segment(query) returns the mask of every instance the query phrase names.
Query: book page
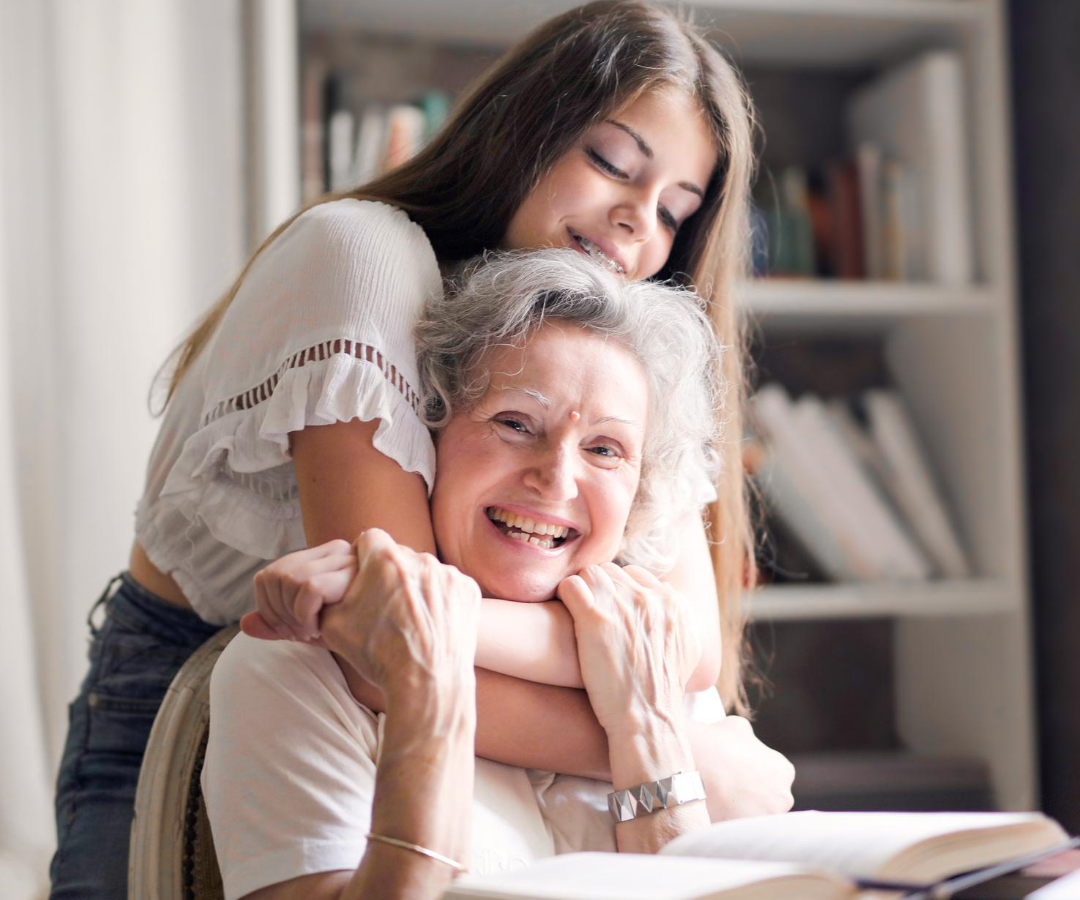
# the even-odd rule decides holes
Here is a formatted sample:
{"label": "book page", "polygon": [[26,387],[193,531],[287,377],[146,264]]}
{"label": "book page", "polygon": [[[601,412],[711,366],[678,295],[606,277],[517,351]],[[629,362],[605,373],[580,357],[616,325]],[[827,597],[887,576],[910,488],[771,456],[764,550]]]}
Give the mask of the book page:
{"label": "book page", "polygon": [[[1046,847],[1066,839],[1059,826],[1039,813],[880,813],[807,811],[721,822],[677,838],[662,849],[661,854],[796,862],[832,870],[852,878],[872,878],[886,871],[889,862],[917,844],[963,831],[1005,829],[1026,829],[1044,835]],[[1000,858],[1007,859],[1011,855],[1007,852]],[[1019,848],[1013,856],[1025,852]]]}
{"label": "book page", "polygon": [[455,881],[444,895],[444,900],[696,900],[715,897],[752,900],[798,897],[802,900],[850,900],[856,890],[844,880],[795,865],[731,860],[714,860],[611,853],[571,853],[538,861],[528,868],[501,875],[479,876],[465,875]]}

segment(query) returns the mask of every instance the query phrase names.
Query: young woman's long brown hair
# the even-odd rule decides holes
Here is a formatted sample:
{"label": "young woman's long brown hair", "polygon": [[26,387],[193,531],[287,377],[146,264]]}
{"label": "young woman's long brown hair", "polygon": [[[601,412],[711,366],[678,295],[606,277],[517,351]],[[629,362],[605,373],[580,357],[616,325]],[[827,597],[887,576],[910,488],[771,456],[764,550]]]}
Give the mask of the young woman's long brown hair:
{"label": "young woman's long brown hair", "polygon": [[[746,273],[749,244],[749,191],[754,163],[752,106],[736,70],[688,22],[668,10],[642,2],[600,0],[550,19],[517,44],[462,98],[442,131],[413,160],[354,190],[325,196],[310,205],[345,198],[380,200],[403,209],[425,231],[440,262],[458,261],[498,246],[515,211],[545,172],[594,124],[605,121],[646,92],[675,88],[695,97],[709,121],[720,155],[701,208],[680,228],[667,264],[658,276],[691,285],[710,303],[717,332],[726,348],[723,367],[724,472],[712,514],[713,560],[721,606],[723,661],[719,686],[727,707],[745,713],[742,592],[753,575],[753,545],[740,447],[744,393],[744,338],[735,296],[736,281]],[[279,226],[254,254],[229,292],[213,307],[177,351],[168,393],[169,397],[220,322],[254,258],[294,220],[296,215]]]}

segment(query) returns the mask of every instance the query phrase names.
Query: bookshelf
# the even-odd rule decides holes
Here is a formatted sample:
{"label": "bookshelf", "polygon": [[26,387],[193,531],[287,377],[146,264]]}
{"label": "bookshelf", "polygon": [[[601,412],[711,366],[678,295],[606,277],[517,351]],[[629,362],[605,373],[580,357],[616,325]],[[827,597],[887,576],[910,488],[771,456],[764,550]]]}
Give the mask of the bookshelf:
{"label": "bookshelf", "polygon": [[[839,96],[927,50],[949,49],[959,55],[966,89],[963,117],[974,281],[969,285],[838,280],[759,279],[743,285],[744,305],[761,335],[809,341],[840,336],[881,342],[893,385],[902,393],[946,492],[976,576],[969,579],[883,584],[805,584],[768,586],[745,599],[755,622],[789,624],[875,619],[890,622],[895,730],[905,747],[918,754],[985,759],[997,802],[1004,809],[1034,808],[1038,804],[1023,481],[1017,321],[1009,146],[1007,127],[1009,103],[1001,0],[700,0],[685,3],[747,73],[770,141],[779,136],[773,152],[813,147],[815,154],[833,152],[840,139],[836,111],[822,106],[809,126],[796,109],[785,122],[782,97],[795,82],[818,83],[825,94]],[[378,40],[414,74],[425,67],[415,61],[456,60],[454,78],[510,43],[536,22],[576,4],[562,0],[509,3],[498,0],[300,0],[298,6],[277,0],[257,7],[278,24],[250,29],[254,43],[269,34],[284,66],[301,85],[312,48],[347,55],[349,42]],[[251,201],[263,218],[252,230],[263,234],[300,203],[300,177],[295,156],[259,164]],[[301,146],[301,116],[282,124],[270,111],[298,107],[281,78],[264,78],[271,39],[256,58],[253,121],[278,121],[277,139]],[[293,53],[281,36],[291,29]],[[755,80],[768,97],[759,100]]]}

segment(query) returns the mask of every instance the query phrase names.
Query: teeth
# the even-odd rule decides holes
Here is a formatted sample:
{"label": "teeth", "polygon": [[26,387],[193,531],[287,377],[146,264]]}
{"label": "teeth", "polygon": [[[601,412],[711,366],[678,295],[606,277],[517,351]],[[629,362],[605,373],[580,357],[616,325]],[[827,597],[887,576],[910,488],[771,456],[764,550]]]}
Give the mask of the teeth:
{"label": "teeth", "polygon": [[[517,540],[524,540],[549,549],[554,546],[554,540],[567,537],[570,531],[568,527],[534,520],[502,509],[498,507],[491,507],[487,510],[489,518],[495,521],[504,523],[508,529],[508,536]],[[543,540],[544,536],[551,540]]]}
{"label": "teeth", "polygon": [[602,251],[586,238],[582,236],[574,235],[581,245],[591,257],[600,262],[611,270],[619,274],[625,274],[623,267],[617,262],[609,257]]}

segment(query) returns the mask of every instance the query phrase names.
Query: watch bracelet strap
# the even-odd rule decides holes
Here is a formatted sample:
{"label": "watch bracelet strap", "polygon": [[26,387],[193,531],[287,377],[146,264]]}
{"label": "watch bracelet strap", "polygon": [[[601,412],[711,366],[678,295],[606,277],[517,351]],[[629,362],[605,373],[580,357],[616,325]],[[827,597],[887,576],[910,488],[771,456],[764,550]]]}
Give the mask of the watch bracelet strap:
{"label": "watch bracelet strap", "polygon": [[645,782],[630,788],[608,793],[608,803],[610,814],[616,823],[624,822],[634,818],[649,815],[659,810],[706,798],[705,788],[699,772],[681,772],[657,781]]}

